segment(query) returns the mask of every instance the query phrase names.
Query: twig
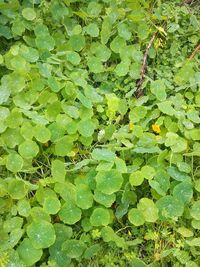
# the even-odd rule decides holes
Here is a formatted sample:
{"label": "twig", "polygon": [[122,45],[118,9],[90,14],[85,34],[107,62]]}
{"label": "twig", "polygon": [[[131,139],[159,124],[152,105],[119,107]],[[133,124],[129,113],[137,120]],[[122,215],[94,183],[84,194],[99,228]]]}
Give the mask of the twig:
{"label": "twig", "polygon": [[199,44],[192,53],[190,57],[189,56],[189,61],[193,59],[196,54],[197,54],[200,49],[200,44]]}
{"label": "twig", "polygon": [[135,94],[136,92],[136,97],[138,98],[144,94],[142,87],[144,80],[145,74],[147,63],[147,58],[149,50],[151,47],[156,36],[157,32],[155,32],[152,37],[147,47],[146,48],[145,53],[143,58],[143,62],[141,70],[141,77],[139,81],[137,83],[137,88]]}

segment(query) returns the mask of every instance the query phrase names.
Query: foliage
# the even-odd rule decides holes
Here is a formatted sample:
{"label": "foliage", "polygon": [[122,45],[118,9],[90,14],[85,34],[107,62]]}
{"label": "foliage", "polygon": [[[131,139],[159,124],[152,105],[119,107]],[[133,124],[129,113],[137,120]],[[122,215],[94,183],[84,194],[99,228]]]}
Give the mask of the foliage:
{"label": "foliage", "polygon": [[[36,0],[32,1],[0,0],[0,175],[0,266],[4,267],[43,266],[59,267],[74,266],[135,266],[139,267],[176,266],[196,267],[200,265],[200,241],[198,234],[200,227],[200,174],[198,161],[200,154],[200,132],[199,125],[200,95],[199,91],[200,77],[197,53],[193,58],[189,59],[199,42],[199,22],[200,14],[197,1],[191,1],[191,6],[180,0],[167,1],[139,0],[68,0],[56,1]],[[143,86],[144,96],[136,97],[137,86],[146,49],[154,32],[156,37],[148,52],[146,71]]]}

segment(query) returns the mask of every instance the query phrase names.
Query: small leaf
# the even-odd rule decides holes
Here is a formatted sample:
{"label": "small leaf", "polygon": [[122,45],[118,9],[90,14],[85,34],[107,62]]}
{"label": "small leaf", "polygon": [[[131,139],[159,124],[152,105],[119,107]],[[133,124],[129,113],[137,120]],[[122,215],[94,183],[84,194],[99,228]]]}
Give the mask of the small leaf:
{"label": "small leaf", "polygon": [[140,210],[142,213],[145,219],[145,221],[150,222],[155,222],[158,218],[158,210],[154,202],[150,199],[146,198],[141,198],[137,206],[138,210]]}
{"label": "small leaf", "polygon": [[72,225],[79,221],[81,218],[81,209],[77,207],[73,204],[69,202],[68,202],[64,204],[59,212],[59,216],[60,218],[64,223]]}
{"label": "small leaf", "polygon": [[35,263],[39,261],[42,255],[43,254],[42,249],[36,249],[32,244],[30,240],[31,239],[25,238],[20,244],[17,249],[19,256],[23,261],[26,265],[27,266],[31,266],[35,264]]}
{"label": "small leaf", "polygon": [[156,204],[162,216],[166,217],[167,218],[174,218],[179,217],[183,214],[184,208],[184,207],[183,203],[176,199],[175,197],[171,196],[164,196],[158,200]]}
{"label": "small leaf", "polygon": [[44,220],[37,220],[39,219],[35,220],[27,227],[27,234],[33,246],[37,249],[43,248],[47,248],[51,246],[55,241],[56,235],[55,237],[55,232],[52,224]]}
{"label": "small leaf", "polygon": [[81,120],[78,124],[78,130],[81,135],[85,137],[89,137],[92,136],[96,127],[95,125],[91,120],[87,119],[85,119]]}
{"label": "small leaf", "polygon": [[144,180],[144,176],[142,172],[140,171],[136,171],[132,173],[129,178],[130,184],[133,186],[138,186],[142,184]]}
{"label": "small leaf", "polygon": [[93,150],[91,154],[92,158],[96,160],[97,160],[101,161],[99,160],[110,162],[114,160],[116,156],[115,157],[115,153],[111,151],[106,149],[101,149],[97,148]]}
{"label": "small leaf", "polygon": [[31,140],[27,140],[25,141],[24,142],[20,144],[18,149],[19,153],[23,158],[27,159],[31,159],[35,157],[39,152],[39,148],[37,144],[35,144],[37,143]]}
{"label": "small leaf", "polygon": [[28,190],[25,184],[22,180],[13,179],[9,182],[8,187],[8,192],[10,196],[14,199],[21,199],[25,197],[28,192]]}
{"label": "small leaf", "polygon": [[109,224],[110,222],[110,214],[108,210],[104,208],[98,208],[94,209],[92,214],[90,218],[90,223],[94,226],[98,227],[99,226],[105,226]]}
{"label": "small leaf", "polygon": [[93,203],[93,196],[91,191],[88,187],[87,185],[81,184],[79,185],[77,185],[77,190],[76,194],[77,192],[76,202],[77,206],[82,209],[90,209],[88,208],[92,207]]}
{"label": "small leaf", "polygon": [[33,8],[24,8],[22,11],[22,16],[26,19],[30,21],[34,20],[36,18],[36,14]]}
{"label": "small leaf", "polygon": [[175,113],[175,111],[173,107],[172,106],[172,102],[170,101],[164,101],[164,102],[157,104],[159,109],[161,112],[170,116],[173,116]]}
{"label": "small leaf", "polygon": [[144,224],[145,223],[145,219],[142,212],[139,209],[133,208],[131,209],[130,209],[128,214],[128,218],[131,223],[136,226],[140,226]]}
{"label": "small leaf", "polygon": [[109,171],[100,171],[96,176],[97,190],[101,191],[102,193],[110,195],[114,193],[115,192],[119,191],[121,187],[123,182],[123,178],[122,175],[115,170],[111,170]]}
{"label": "small leaf", "polygon": [[6,159],[6,168],[10,171],[15,173],[21,171],[21,170],[23,166],[23,159],[20,155],[13,153],[12,153],[8,155]]}
{"label": "small leaf", "polygon": [[73,258],[79,258],[84,252],[86,248],[86,245],[82,242],[84,241],[72,239],[70,240],[68,240],[64,242],[62,246],[62,250],[64,250],[68,257]]}
{"label": "small leaf", "polygon": [[191,208],[190,213],[192,217],[193,218],[197,220],[200,220],[200,200],[196,200],[198,201],[194,202]]}

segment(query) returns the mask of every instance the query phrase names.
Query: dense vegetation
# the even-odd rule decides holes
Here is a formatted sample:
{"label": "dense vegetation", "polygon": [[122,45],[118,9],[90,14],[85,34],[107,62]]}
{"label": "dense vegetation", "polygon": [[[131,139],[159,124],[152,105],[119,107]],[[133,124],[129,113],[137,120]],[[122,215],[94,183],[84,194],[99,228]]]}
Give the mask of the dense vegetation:
{"label": "dense vegetation", "polygon": [[196,267],[200,266],[200,170],[199,166],[200,148],[200,94],[199,90],[200,74],[198,62],[200,20],[199,1],[125,0],[23,0],[0,0],[0,206],[0,267],[49,266],[53,267],[98,266],[168,267]]}

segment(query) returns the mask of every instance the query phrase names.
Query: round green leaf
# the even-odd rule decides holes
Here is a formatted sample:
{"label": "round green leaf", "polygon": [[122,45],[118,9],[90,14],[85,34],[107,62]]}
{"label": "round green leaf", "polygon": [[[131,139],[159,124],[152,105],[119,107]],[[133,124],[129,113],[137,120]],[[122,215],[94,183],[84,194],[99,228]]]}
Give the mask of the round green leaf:
{"label": "round green leaf", "polygon": [[173,195],[179,200],[184,203],[189,203],[192,198],[193,195],[192,184],[186,181],[187,182],[182,182],[175,186],[173,190]]}
{"label": "round green leaf", "polygon": [[19,256],[23,261],[26,265],[27,266],[31,266],[35,263],[39,261],[42,255],[43,254],[42,249],[36,249],[32,244],[30,240],[31,239],[25,238],[20,244],[18,248],[17,247],[17,251],[19,255]]}
{"label": "round green leaf", "polygon": [[105,226],[109,224],[110,222],[110,215],[109,210],[108,210],[104,208],[97,208],[95,209],[94,209],[92,214],[90,218],[90,223],[94,226],[98,227],[99,226]]}
{"label": "round green leaf", "polygon": [[145,117],[147,112],[146,108],[142,106],[137,106],[139,107],[136,107],[132,109],[131,110],[129,114],[129,118],[131,122],[136,123],[134,122],[138,122]]}
{"label": "round green leaf", "polygon": [[200,220],[200,200],[198,200],[195,202],[194,203],[191,208],[190,213],[192,217],[196,220]]}
{"label": "round green leaf", "polygon": [[121,187],[123,182],[123,178],[121,174],[116,170],[111,170],[109,171],[100,171],[96,176],[97,190],[101,191],[102,193],[110,195],[114,193],[115,192],[119,191]]}
{"label": "round green leaf", "polygon": [[149,180],[152,180],[156,173],[155,169],[153,167],[146,165],[142,167],[141,172],[144,177],[145,178]]}
{"label": "round green leaf", "polygon": [[91,120],[87,119],[85,119],[81,120],[78,124],[78,130],[81,135],[85,137],[89,137],[92,136],[96,127],[95,125]]}
{"label": "round green leaf", "polygon": [[45,199],[43,204],[43,208],[46,213],[51,214],[56,214],[60,209],[61,205],[59,200],[57,199],[59,198],[53,197],[48,197],[46,198]]}
{"label": "round green leaf", "polygon": [[20,216],[28,217],[30,213],[31,209],[31,207],[29,201],[25,199],[22,199],[18,201],[17,205],[17,209]]}
{"label": "round green leaf", "polygon": [[21,180],[11,179],[13,180],[9,181],[8,188],[8,192],[10,196],[14,199],[21,199],[25,197],[28,192],[28,190],[24,182]]}
{"label": "round green leaf", "polygon": [[139,210],[135,208],[134,208],[130,209],[130,210],[128,214],[128,218],[131,223],[136,226],[140,226],[144,224],[145,223],[145,219],[143,213]]}
{"label": "round green leaf", "polygon": [[89,57],[87,63],[88,66],[90,71],[94,73],[100,73],[104,71],[104,68],[100,59],[96,57],[92,56],[94,57]]}
{"label": "round green leaf", "polygon": [[23,158],[30,159],[34,158],[38,153],[39,152],[39,148],[37,144],[35,144],[37,143],[31,140],[26,140],[21,144],[19,145],[18,149],[19,153]]}
{"label": "round green leaf", "polygon": [[116,53],[119,53],[121,49],[125,48],[126,44],[126,41],[122,38],[120,36],[116,36],[113,40],[110,45],[111,50]]}
{"label": "round green leaf", "polygon": [[88,24],[85,28],[85,29],[88,35],[90,35],[92,37],[98,37],[99,33],[99,29],[96,23],[92,23]]}
{"label": "round green leaf", "polygon": [[34,20],[36,17],[36,13],[33,8],[24,8],[22,11],[22,16],[26,19],[30,21]]}
{"label": "round green leaf", "polygon": [[55,231],[52,224],[44,220],[34,220],[27,228],[27,234],[33,246],[37,249],[43,248],[47,248],[51,246],[55,241],[56,236],[55,235]]}
{"label": "round green leaf", "polygon": [[55,180],[56,181],[61,183],[65,182],[66,169],[65,164],[63,161],[57,159],[53,161],[52,162],[52,166],[51,171],[52,175]]}
{"label": "round green leaf", "polygon": [[138,186],[142,184],[144,180],[144,176],[142,172],[140,171],[136,171],[132,173],[129,178],[130,184],[133,186]]}
{"label": "round green leaf", "polygon": [[88,187],[88,186],[83,184],[79,184],[78,186],[77,184],[76,197],[76,203],[79,208],[83,209],[87,209],[91,207],[92,207],[93,201],[93,196],[91,191]]}
{"label": "round green leaf", "polygon": [[111,207],[113,203],[114,203],[116,198],[115,194],[108,195],[101,192],[97,190],[95,190],[94,193],[94,200],[99,203],[103,205],[108,208],[109,207]]}
{"label": "round green leaf", "polygon": [[10,171],[15,173],[20,171],[22,169],[23,165],[23,159],[20,155],[12,153],[8,155],[6,159],[6,168]]}
{"label": "round green leaf", "polygon": [[65,156],[69,153],[70,153],[73,147],[73,138],[70,136],[65,136],[57,140],[55,147],[55,154],[58,156]]}
{"label": "round green leaf", "polygon": [[49,141],[51,137],[51,133],[50,130],[43,125],[37,125],[34,129],[35,134],[34,135],[37,140],[42,143],[45,143]]}
{"label": "round green leaf", "polygon": [[175,197],[171,196],[164,196],[158,200],[156,204],[162,216],[172,218],[179,217],[183,214],[184,208],[184,207],[183,203],[176,199]]}
{"label": "round green leaf", "polygon": [[68,51],[66,57],[66,58],[70,63],[74,65],[78,65],[80,63],[81,59],[78,53],[73,51]]}
{"label": "round green leaf", "polygon": [[78,52],[82,50],[84,48],[85,44],[85,37],[81,35],[72,35],[69,40],[69,44],[72,49],[73,50]]}
{"label": "round green leaf", "polygon": [[59,216],[60,218],[64,223],[72,225],[79,221],[81,218],[81,209],[74,205],[75,204],[69,203],[65,203],[62,207],[60,211],[59,212]]}
{"label": "round green leaf", "polygon": [[63,243],[62,248],[62,250],[64,250],[68,257],[73,258],[77,258],[81,256],[85,250],[86,249],[86,245],[82,242],[84,241],[78,240],[73,239],[71,240],[67,240],[67,241]]}
{"label": "round green leaf", "polygon": [[93,150],[91,154],[92,158],[96,160],[99,160],[100,162],[100,160],[109,162],[113,161],[116,157],[115,153],[107,149],[101,149],[97,148]]}
{"label": "round green leaf", "polygon": [[150,222],[155,222],[158,218],[158,210],[154,202],[150,199],[146,198],[141,198],[137,206],[138,210],[140,210],[142,213],[145,219],[145,221]]}

